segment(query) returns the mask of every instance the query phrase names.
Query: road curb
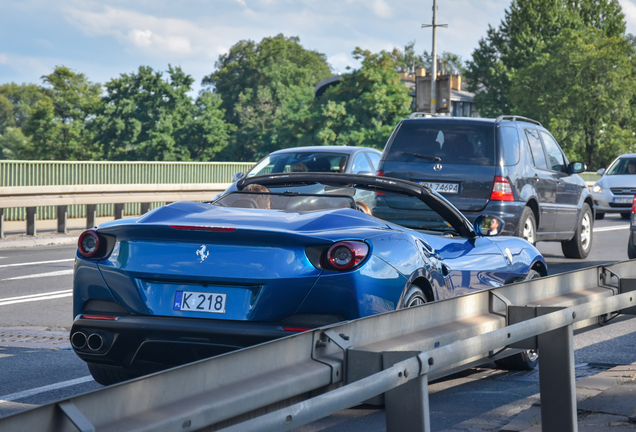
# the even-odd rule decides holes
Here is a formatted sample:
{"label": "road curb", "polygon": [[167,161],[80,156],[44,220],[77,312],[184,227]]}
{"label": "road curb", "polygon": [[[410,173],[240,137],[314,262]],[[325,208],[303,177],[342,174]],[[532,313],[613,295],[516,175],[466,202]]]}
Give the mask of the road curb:
{"label": "road curb", "polygon": [[62,236],[60,237],[39,237],[11,239],[0,240],[0,249],[21,248],[55,245],[65,245],[76,244],[78,240],[78,236]]}

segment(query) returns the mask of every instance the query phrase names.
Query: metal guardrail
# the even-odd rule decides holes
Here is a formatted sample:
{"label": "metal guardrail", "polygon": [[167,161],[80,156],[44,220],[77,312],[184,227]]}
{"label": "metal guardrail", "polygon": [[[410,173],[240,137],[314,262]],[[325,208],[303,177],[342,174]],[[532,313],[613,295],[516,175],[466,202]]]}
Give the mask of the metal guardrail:
{"label": "metal guardrail", "polygon": [[36,226],[37,216],[36,208],[42,206],[57,206],[58,232],[67,232],[68,205],[85,205],[87,218],[86,228],[94,227],[95,221],[97,204],[115,204],[115,219],[123,217],[123,204],[128,203],[142,203],[141,214],[146,213],[150,208],[150,203],[157,202],[172,202],[182,200],[210,200],[230,186],[230,183],[210,183],[200,184],[185,183],[181,184],[122,184],[100,185],[69,185],[6,187],[0,188],[0,238],[4,237],[4,219],[3,208],[19,207],[26,208],[26,231],[28,236],[37,234]]}
{"label": "metal guardrail", "polygon": [[613,312],[636,314],[636,267],[632,260],[607,266],[600,266],[502,287],[310,331],[112,386],[0,419],[0,430],[23,431],[176,431],[221,430],[229,432],[290,430],[364,401],[385,404],[387,431],[430,431],[430,413],[428,405],[428,381],[509,354],[502,348],[539,349],[542,428],[544,432],[573,432],[577,430],[574,370],[573,330],[585,331],[607,320]]}
{"label": "metal guardrail", "polygon": [[[114,162],[110,161],[26,161],[0,160],[0,189],[7,187],[100,184],[170,184],[193,183],[219,183],[230,182],[235,172],[247,172],[254,164],[250,162],[191,162],[125,161]],[[25,220],[26,216],[24,208],[11,208],[0,206],[5,209],[4,215],[7,221]],[[49,206],[38,207],[37,214],[38,219],[56,219],[56,208]],[[69,206],[68,211],[69,217],[77,218],[85,217],[84,206]],[[113,214],[113,205],[97,205],[98,216]],[[126,212],[139,211],[139,205],[126,204]]]}

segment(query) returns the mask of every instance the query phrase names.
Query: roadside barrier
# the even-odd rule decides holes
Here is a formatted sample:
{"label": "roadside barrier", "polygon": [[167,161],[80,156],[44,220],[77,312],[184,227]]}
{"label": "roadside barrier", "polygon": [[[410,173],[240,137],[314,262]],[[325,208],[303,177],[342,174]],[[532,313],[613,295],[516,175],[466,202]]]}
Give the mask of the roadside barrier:
{"label": "roadside barrier", "polygon": [[150,203],[157,202],[172,202],[182,200],[210,200],[230,186],[230,183],[207,183],[203,184],[189,183],[181,184],[121,184],[99,185],[71,185],[6,187],[0,188],[0,225],[0,238],[4,238],[4,213],[3,208],[26,208],[26,235],[36,235],[37,207],[46,206],[57,206],[57,231],[61,233],[67,233],[68,205],[86,205],[86,227],[91,229],[95,224],[96,212],[96,204],[115,204],[114,219],[121,219],[124,214],[124,203],[141,203],[141,215],[150,210]]}
{"label": "roadside barrier", "polygon": [[430,431],[430,413],[428,403],[428,381],[526,349],[539,349],[542,431],[547,432],[576,432],[577,428],[574,365],[573,331],[582,332],[606,323],[617,314],[636,314],[636,266],[632,260],[528,281],[321,328],[179,367],[36,408],[0,419],[0,430],[15,431],[178,431],[219,430],[228,432],[267,431],[287,431],[363,402],[385,404],[387,431]]}

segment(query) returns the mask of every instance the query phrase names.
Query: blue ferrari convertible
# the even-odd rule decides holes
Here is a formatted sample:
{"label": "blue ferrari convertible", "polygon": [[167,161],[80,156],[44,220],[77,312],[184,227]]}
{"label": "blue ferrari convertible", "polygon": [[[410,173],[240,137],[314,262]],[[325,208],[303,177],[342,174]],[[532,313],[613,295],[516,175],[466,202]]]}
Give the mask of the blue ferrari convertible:
{"label": "blue ferrari convertible", "polygon": [[[500,219],[484,215],[471,224],[452,204],[431,189],[408,181],[364,175],[320,173],[281,173],[239,179],[237,190],[208,203],[182,201],[161,207],[141,216],[110,222],[84,232],[80,237],[74,273],[74,320],[70,337],[75,353],[87,363],[95,381],[107,385],[132,377],[345,320],[349,320],[547,275],[547,267],[539,251],[523,239],[497,236],[504,224]],[[535,352],[517,353],[516,364],[530,366],[537,362]]]}

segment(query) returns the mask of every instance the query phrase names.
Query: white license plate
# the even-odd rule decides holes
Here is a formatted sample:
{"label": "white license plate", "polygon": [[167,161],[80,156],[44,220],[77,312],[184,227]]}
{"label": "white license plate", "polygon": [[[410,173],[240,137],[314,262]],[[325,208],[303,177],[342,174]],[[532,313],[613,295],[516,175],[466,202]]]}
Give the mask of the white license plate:
{"label": "white license plate", "polygon": [[433,190],[439,193],[454,194],[458,194],[459,183],[449,183],[427,182],[417,182],[421,185],[427,186]]}
{"label": "white license plate", "polygon": [[177,311],[207,312],[212,313],[225,313],[227,294],[221,293],[198,292],[184,291],[176,291],[173,309]]}
{"label": "white license plate", "polygon": [[633,201],[633,197],[624,197],[616,198],[616,196],[613,200],[614,203],[619,204],[631,204]]}

